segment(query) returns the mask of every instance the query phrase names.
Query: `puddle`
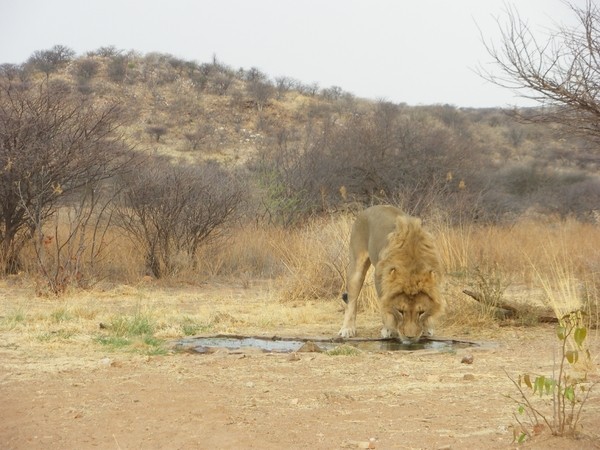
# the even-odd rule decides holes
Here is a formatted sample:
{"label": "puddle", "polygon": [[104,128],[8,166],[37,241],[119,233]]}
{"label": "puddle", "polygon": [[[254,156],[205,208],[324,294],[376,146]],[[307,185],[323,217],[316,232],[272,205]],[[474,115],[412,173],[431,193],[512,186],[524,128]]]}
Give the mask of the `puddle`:
{"label": "puddle", "polygon": [[177,341],[176,347],[201,353],[212,353],[215,349],[222,348],[230,350],[238,350],[246,348],[254,348],[268,352],[285,353],[299,351],[312,351],[301,348],[306,345],[315,344],[322,351],[330,350],[340,345],[346,344],[367,352],[390,351],[410,352],[422,350],[447,351],[454,351],[458,349],[470,347],[480,347],[482,343],[441,338],[423,338],[415,343],[405,343],[397,339],[334,339],[312,338],[289,338],[274,336],[255,336],[251,337],[245,336],[217,335],[213,336],[201,336],[181,339]]}

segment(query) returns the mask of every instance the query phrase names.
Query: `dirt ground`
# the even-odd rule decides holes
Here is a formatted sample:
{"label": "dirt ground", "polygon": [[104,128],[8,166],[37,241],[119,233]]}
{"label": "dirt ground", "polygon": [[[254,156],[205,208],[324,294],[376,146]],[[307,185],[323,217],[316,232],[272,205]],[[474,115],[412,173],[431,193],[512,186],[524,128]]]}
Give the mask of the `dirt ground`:
{"label": "dirt ground", "polygon": [[[159,357],[108,351],[99,346],[63,345],[53,348],[31,346],[25,337],[12,331],[0,333],[0,449],[50,448],[63,449],[312,449],[368,448],[385,449],[494,449],[517,448],[548,449],[600,449],[600,387],[585,406],[579,439],[552,437],[547,431],[523,444],[513,444],[516,406],[503,395],[517,393],[504,371],[514,376],[525,372],[551,375],[553,362],[554,326],[525,328],[505,327],[469,335],[468,339],[498,342],[497,348],[459,350],[455,352],[363,353],[357,356],[329,356],[323,353],[267,354],[254,351],[221,351],[211,354],[174,353]],[[341,313],[331,318],[330,324],[301,327],[296,335],[335,335],[341,323]],[[460,363],[466,354],[474,356],[472,364]],[[377,323],[367,333],[376,333]],[[600,349],[592,347],[592,353],[598,355]],[[280,334],[293,335],[292,329]]]}

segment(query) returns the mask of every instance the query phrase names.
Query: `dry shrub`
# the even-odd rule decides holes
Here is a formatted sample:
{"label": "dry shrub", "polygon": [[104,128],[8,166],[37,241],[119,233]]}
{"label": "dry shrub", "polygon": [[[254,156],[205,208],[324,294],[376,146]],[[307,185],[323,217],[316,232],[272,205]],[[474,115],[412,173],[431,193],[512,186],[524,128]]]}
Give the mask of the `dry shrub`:
{"label": "dry shrub", "polygon": [[[345,291],[346,273],[348,262],[348,244],[353,217],[339,217],[326,221],[317,219],[300,228],[286,228],[270,225],[251,225],[235,230],[228,239],[203,248],[198,261],[199,272],[212,277],[235,277],[244,287],[248,287],[253,278],[266,279],[281,279],[283,288],[279,296],[282,301],[304,302],[317,299],[341,299],[341,294]],[[367,275],[365,284],[358,304],[370,310],[379,310],[378,301],[371,275]]]}
{"label": "dry shrub", "polygon": [[232,230],[228,236],[202,248],[198,256],[198,272],[213,277],[234,277],[245,281],[249,278],[272,279],[280,277],[285,269],[271,243],[284,241],[289,232],[278,227],[250,224],[244,227]]}
{"label": "dry shrub", "polygon": [[286,276],[285,287],[280,295],[282,299],[288,301],[303,301],[311,299],[340,297],[345,288],[345,274],[348,261],[347,251],[351,222],[345,220],[327,221],[314,220],[301,228],[285,230],[276,241],[271,242],[272,247],[286,269]]}
{"label": "dry shrub", "polygon": [[546,272],[552,269],[553,261],[569,255],[568,260],[562,261],[571,265],[575,275],[582,279],[600,263],[600,258],[597,250],[600,246],[600,229],[593,225],[572,220],[560,222],[545,222],[525,220],[510,226],[498,226],[470,224],[452,227],[445,223],[435,223],[435,233],[443,262],[449,273],[460,272],[474,265],[500,267],[512,277],[526,284],[536,279],[536,271]]}
{"label": "dry shrub", "polygon": [[479,330],[484,329],[490,330],[494,328],[495,321],[492,315],[488,314],[484,308],[477,302],[466,297],[462,291],[465,287],[462,279],[448,278],[444,286],[444,296],[447,303],[446,312],[439,322],[439,327],[443,335],[469,334],[475,329]]}
{"label": "dry shrub", "polygon": [[[281,301],[304,302],[314,299],[341,299],[341,294],[346,291],[346,277],[349,255],[348,247],[351,228],[355,217],[342,216],[328,220],[315,220],[298,229],[280,230],[276,239],[271,240],[271,246],[275,253],[277,259],[281,261],[286,270],[285,279],[285,286],[280,295]],[[373,282],[371,269],[368,274],[359,300],[359,307],[370,310],[379,310],[379,305]]]}
{"label": "dry shrub", "polygon": [[[542,289],[542,300],[551,307],[559,317],[572,310],[581,307],[591,313],[589,327],[597,326],[598,299],[596,285],[600,256],[598,250],[600,246],[600,229],[593,225],[572,220],[554,222],[544,221],[523,220],[509,227],[471,224],[452,227],[442,221],[435,222],[435,234],[440,250],[440,254],[449,275],[462,283],[463,288],[478,283],[473,274],[473,267],[491,267],[504,278],[519,286],[515,300],[529,299],[532,291]],[[473,303],[462,294],[464,301]]]}
{"label": "dry shrub", "polygon": [[[86,278],[88,287],[93,287],[99,283],[105,281],[127,283],[135,283],[142,279],[145,273],[144,256],[140,248],[124,236],[115,228],[109,228],[106,233],[102,236],[101,251],[93,255],[91,253],[92,249],[90,240],[93,235],[93,225],[87,232],[87,240],[82,244],[80,258],[83,262],[80,268],[82,275]],[[24,271],[34,276],[34,281],[40,286],[46,281],[36,274],[38,266],[35,248],[35,242],[31,241],[24,246],[21,254]],[[46,235],[53,239],[48,239],[47,247],[48,259],[53,257],[53,249],[56,245],[56,239],[61,244],[65,242],[69,233],[69,225],[64,222],[57,225],[53,224],[49,226]],[[44,289],[38,291],[43,294]]]}

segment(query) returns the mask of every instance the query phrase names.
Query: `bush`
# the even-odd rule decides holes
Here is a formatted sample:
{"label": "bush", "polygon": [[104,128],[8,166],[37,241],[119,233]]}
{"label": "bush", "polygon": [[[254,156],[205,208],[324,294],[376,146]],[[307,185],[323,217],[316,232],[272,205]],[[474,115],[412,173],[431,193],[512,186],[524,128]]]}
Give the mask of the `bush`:
{"label": "bush", "polygon": [[173,163],[166,159],[155,158],[130,177],[121,181],[124,190],[121,203],[117,210],[118,224],[128,236],[144,249],[148,271],[157,278],[175,273],[189,266],[195,269],[197,262],[196,257],[199,249],[202,245],[217,237],[227,223],[233,221],[240,213],[246,194],[245,187],[238,177],[213,162],[199,164]]}

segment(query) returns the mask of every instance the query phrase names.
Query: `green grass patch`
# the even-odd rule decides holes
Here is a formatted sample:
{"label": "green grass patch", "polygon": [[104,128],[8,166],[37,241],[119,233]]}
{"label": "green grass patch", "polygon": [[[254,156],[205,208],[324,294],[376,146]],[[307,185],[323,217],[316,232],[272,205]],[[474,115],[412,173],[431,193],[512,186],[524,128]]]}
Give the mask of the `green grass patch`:
{"label": "green grass patch", "polygon": [[195,335],[200,333],[204,333],[208,331],[213,327],[209,325],[202,325],[198,324],[186,323],[181,326],[183,334],[186,336],[190,336]]}
{"label": "green grass patch", "polygon": [[155,322],[149,313],[143,314],[137,311],[133,316],[129,317],[125,316],[119,316],[114,318],[108,328],[117,336],[135,336],[150,335],[154,334]]}
{"label": "green grass patch", "polygon": [[74,320],[74,316],[69,313],[66,308],[61,308],[52,312],[50,316],[53,322],[58,323]]}
{"label": "green grass patch", "polygon": [[114,350],[118,349],[122,349],[131,345],[132,341],[126,338],[118,336],[97,336],[94,340],[95,342],[108,347]]}
{"label": "green grass patch", "polygon": [[5,317],[0,321],[0,330],[6,331],[10,331],[17,327],[19,324],[23,324],[26,321],[27,315],[20,310],[18,310],[11,313]]}
{"label": "green grass patch", "polygon": [[105,346],[111,350],[117,350],[134,353],[139,353],[149,355],[165,355],[167,351],[164,347],[165,341],[154,336],[156,328],[156,323],[150,312],[142,312],[138,309],[133,316],[115,316],[107,327],[107,333],[98,336],[93,340],[97,343]]}
{"label": "green grass patch", "polygon": [[343,344],[325,352],[329,356],[359,356],[362,352],[358,349],[347,344]]}
{"label": "green grass patch", "polygon": [[74,333],[69,331],[63,330],[51,332],[44,332],[35,336],[38,341],[46,342],[55,340],[60,339],[67,340],[72,337]]}

